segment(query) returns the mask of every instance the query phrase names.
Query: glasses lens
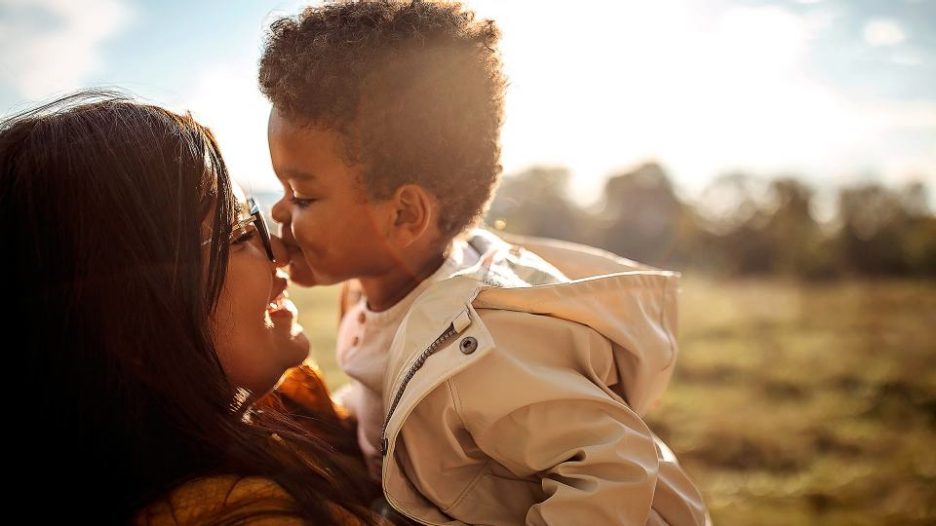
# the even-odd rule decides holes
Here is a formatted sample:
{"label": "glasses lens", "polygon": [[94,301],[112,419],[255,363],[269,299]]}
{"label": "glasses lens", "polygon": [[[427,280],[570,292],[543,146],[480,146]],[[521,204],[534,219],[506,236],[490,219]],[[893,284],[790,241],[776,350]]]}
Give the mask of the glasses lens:
{"label": "glasses lens", "polygon": [[270,234],[264,217],[260,209],[258,204],[254,198],[249,198],[248,202],[251,214],[254,218],[254,223],[260,234],[261,239],[268,257],[271,261],[275,261]]}

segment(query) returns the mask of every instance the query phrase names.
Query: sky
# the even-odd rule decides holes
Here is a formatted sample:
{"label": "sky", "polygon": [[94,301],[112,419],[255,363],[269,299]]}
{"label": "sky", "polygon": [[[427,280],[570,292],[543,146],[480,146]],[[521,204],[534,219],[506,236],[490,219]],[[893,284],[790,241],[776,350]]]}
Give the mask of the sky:
{"label": "sky", "polygon": [[[502,160],[506,175],[534,166],[566,166],[573,172],[571,195],[584,204],[597,199],[607,177],[652,160],[663,164],[682,194],[691,198],[720,174],[741,170],[765,177],[786,174],[800,175],[820,189],[873,180],[894,186],[921,179],[936,193],[936,0],[619,0],[591,1],[469,0],[463,3],[500,25],[505,70],[509,78]],[[188,111],[214,131],[234,177],[250,190],[267,191],[278,187],[269,162],[265,131],[270,105],[257,90],[256,73],[265,28],[275,17],[296,14],[307,1],[0,0],[0,115],[7,115],[82,87],[115,87],[178,111]]]}

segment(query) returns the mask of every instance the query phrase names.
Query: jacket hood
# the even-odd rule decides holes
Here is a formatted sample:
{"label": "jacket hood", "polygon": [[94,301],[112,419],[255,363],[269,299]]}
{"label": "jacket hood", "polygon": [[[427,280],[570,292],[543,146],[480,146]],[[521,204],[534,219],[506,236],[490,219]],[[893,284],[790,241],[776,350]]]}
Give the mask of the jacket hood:
{"label": "jacket hood", "polygon": [[676,355],[678,273],[653,269],[607,252],[577,244],[531,238],[509,238],[512,244],[488,232],[477,229],[466,241],[481,255],[477,264],[457,274],[472,278],[485,284],[472,302],[475,308],[510,310],[551,316],[589,326],[611,342],[618,376],[617,383],[609,387],[620,395],[636,413],[643,415],[665,390],[674,368]]}

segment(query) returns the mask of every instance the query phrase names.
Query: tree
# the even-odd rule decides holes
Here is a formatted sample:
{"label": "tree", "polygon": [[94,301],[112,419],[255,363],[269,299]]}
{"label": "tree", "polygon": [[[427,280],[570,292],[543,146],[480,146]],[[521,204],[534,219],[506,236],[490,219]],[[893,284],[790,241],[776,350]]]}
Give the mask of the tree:
{"label": "tree", "polygon": [[486,216],[486,221],[490,224],[501,224],[507,230],[514,233],[575,241],[582,241],[582,226],[586,219],[583,211],[567,198],[570,173],[566,168],[556,167],[535,167],[520,173],[504,177],[497,193]]}
{"label": "tree", "polygon": [[777,248],[773,245],[767,230],[770,219],[770,185],[763,180],[742,172],[733,172],[717,178],[702,192],[697,211],[700,223],[700,232],[694,245],[697,256],[707,263],[708,268],[723,274],[761,274],[773,272]]}
{"label": "tree", "polygon": [[658,266],[669,266],[682,264],[687,261],[690,237],[695,225],[691,212],[679,199],[668,176],[659,164],[650,162],[640,166],[632,171],[612,177],[606,182],[603,209],[598,213],[595,240],[600,246],[623,256]]}
{"label": "tree", "polygon": [[872,183],[844,188],[839,192],[838,215],[841,225],[838,237],[838,246],[843,260],[849,270],[862,274],[898,274],[906,272],[909,267],[903,253],[902,231],[910,225],[910,217],[898,195],[877,183]]}

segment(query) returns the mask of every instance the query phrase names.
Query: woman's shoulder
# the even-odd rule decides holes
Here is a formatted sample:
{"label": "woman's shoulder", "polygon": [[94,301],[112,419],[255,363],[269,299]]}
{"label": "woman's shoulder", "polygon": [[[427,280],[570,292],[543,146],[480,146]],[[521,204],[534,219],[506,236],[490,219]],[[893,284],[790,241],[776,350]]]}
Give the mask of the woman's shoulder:
{"label": "woman's shoulder", "polygon": [[[334,420],[339,420],[344,417],[340,409],[334,405],[320,369],[314,361],[307,359],[302,365],[288,369],[284,374],[274,393],[285,397],[304,410]],[[270,402],[271,395],[260,403]]]}
{"label": "woman's shoulder", "polygon": [[[203,526],[221,524],[239,524],[257,526],[290,526],[309,525],[309,521],[300,516],[297,503],[282,486],[272,479],[257,476],[217,475],[191,480],[174,488],[161,498],[139,511],[132,522],[136,526]],[[330,517],[327,523],[345,526],[363,526],[363,522],[342,507],[331,503],[328,507]],[[374,517],[378,524],[390,524],[381,522],[379,517]]]}
{"label": "woman's shoulder", "polygon": [[349,420],[346,410],[333,402],[320,370],[313,360],[308,360],[301,365],[287,370],[276,389],[255,402],[254,407],[263,410],[267,409],[290,415],[295,423],[301,427],[308,434],[325,441],[338,451],[349,456],[353,459],[361,459],[361,453],[357,447],[356,430]]}
{"label": "woman's shoulder", "polygon": [[303,519],[296,516],[296,503],[286,491],[273,480],[262,477],[249,477],[234,475],[218,475],[191,480],[172,489],[164,496],[137,513],[134,521],[135,525],[156,526],[171,525],[176,526],[221,523],[248,517],[257,517],[244,522],[251,524],[304,525]]}

